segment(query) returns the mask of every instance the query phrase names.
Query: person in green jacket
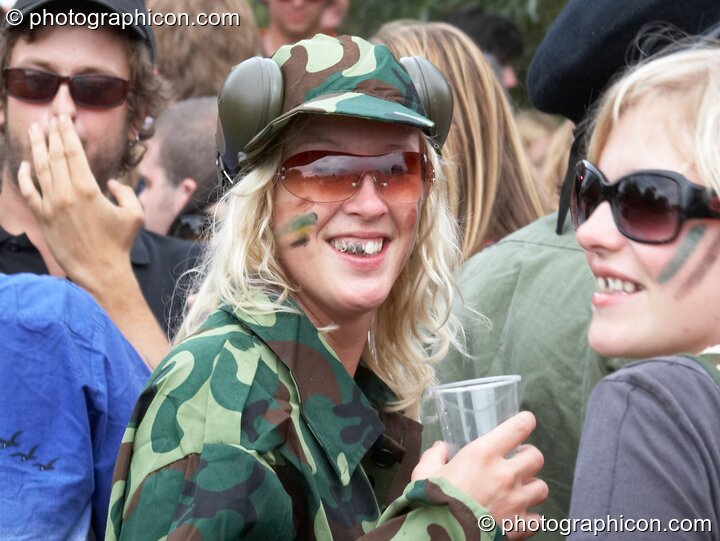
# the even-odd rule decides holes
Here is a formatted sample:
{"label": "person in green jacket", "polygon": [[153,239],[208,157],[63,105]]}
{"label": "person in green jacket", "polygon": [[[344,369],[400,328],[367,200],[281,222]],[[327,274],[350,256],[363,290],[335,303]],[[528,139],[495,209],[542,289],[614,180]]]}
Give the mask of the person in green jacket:
{"label": "person in green jacket", "polygon": [[[458,257],[457,232],[441,185],[444,177],[438,154],[451,119],[451,91],[439,71],[423,58],[395,59],[386,48],[355,37],[318,36],[280,49],[272,59],[250,59],[232,70],[219,97],[219,165],[227,187],[194,298],[173,351],[156,370],[139,401],[119,452],[108,520],[108,539],[416,539],[429,538],[494,540],[501,535],[503,520],[530,516],[526,510],[547,497],[547,485],[534,477],[544,461],[536,447],[520,445],[534,428],[533,414],[522,412],[448,459],[448,447],[440,443],[420,456],[421,425],[417,422],[421,393],[433,380],[432,362],[443,357],[455,337],[452,274]],[[526,532],[509,532],[510,539],[526,538]]]}

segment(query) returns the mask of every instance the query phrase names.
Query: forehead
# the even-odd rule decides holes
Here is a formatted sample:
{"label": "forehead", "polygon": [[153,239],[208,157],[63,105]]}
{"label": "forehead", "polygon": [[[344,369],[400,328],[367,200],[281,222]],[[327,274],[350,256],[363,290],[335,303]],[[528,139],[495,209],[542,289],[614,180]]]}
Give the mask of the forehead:
{"label": "forehead", "polygon": [[692,131],[684,112],[676,102],[662,98],[643,99],[624,111],[611,128],[599,156],[598,165],[611,181],[623,175],[637,170],[660,169],[676,171],[692,179],[698,176],[693,172]]}
{"label": "forehead", "polygon": [[86,27],[60,26],[47,26],[34,31],[31,40],[22,36],[14,45],[9,58],[9,66],[37,67],[65,75],[84,73],[103,73],[128,79],[130,73],[127,40],[119,33],[106,28],[91,29]]}
{"label": "forehead", "polygon": [[289,153],[312,149],[319,149],[344,151],[356,154],[365,154],[370,155],[387,153],[396,150],[421,150],[420,145],[422,135],[419,129],[401,124],[371,120],[339,115],[308,115],[308,119],[303,119],[296,136],[289,146]]}

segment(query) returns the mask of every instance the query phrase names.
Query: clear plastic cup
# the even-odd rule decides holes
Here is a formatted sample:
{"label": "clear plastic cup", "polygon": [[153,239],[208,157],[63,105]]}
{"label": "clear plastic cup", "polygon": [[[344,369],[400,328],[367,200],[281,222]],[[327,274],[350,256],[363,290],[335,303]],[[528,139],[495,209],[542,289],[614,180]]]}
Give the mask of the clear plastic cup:
{"label": "clear plastic cup", "polygon": [[515,414],[519,412],[518,385],[522,377],[518,375],[505,375],[454,382],[433,387],[426,390],[427,395],[434,401],[443,440],[449,444],[453,455],[466,444],[485,434]]}

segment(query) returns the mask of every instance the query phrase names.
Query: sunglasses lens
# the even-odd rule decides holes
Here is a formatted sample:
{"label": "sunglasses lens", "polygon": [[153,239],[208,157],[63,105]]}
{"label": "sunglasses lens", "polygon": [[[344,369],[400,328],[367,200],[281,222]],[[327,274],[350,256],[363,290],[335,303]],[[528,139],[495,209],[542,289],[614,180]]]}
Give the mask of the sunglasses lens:
{"label": "sunglasses lens", "polygon": [[4,72],[6,89],[9,95],[18,99],[37,102],[45,102],[50,100],[55,96],[59,83],[59,79],[51,74],[33,70],[19,69],[8,69]]}
{"label": "sunglasses lens", "polygon": [[115,107],[123,103],[127,96],[129,82],[122,79],[110,76],[100,75],[83,75],[66,78],[59,75],[32,69],[16,68],[7,68],[4,72],[5,86],[8,94],[18,99],[31,102],[44,103],[51,101],[55,96],[62,81],[69,80],[70,94],[77,105],[81,107],[103,109]]}
{"label": "sunglasses lens", "polygon": [[287,159],[283,165],[283,184],[288,191],[300,198],[316,202],[338,202],[351,198],[357,191],[365,175],[369,175],[374,179],[378,192],[388,201],[396,203],[415,203],[424,196],[424,177],[423,156],[416,152],[395,152],[378,156],[357,156],[341,154],[328,151],[310,151],[297,154]]}
{"label": "sunglasses lens", "polygon": [[76,76],[71,79],[71,94],[75,102],[81,106],[91,108],[111,108],[122,104],[125,100],[127,95],[128,83],[124,80],[114,77],[98,75],[88,75],[86,76]]}
{"label": "sunglasses lens", "polygon": [[602,201],[602,191],[600,178],[590,169],[582,164],[579,164],[576,170],[573,185],[573,191],[571,199],[571,213],[574,227],[576,228],[583,224],[592,214]]}
{"label": "sunglasses lens", "polygon": [[629,237],[639,241],[662,242],[674,237],[677,232],[679,220],[680,186],[671,179],[657,174],[647,174],[639,173],[627,177],[622,180],[618,188],[616,203],[616,218],[618,222],[618,227]]}

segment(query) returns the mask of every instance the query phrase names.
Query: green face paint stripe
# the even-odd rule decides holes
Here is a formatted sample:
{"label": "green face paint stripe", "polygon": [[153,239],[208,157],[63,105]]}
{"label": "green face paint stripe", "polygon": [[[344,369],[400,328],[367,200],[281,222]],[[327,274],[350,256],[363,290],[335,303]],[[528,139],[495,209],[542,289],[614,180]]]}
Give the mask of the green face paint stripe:
{"label": "green face paint stripe", "polygon": [[677,251],[668,265],[664,268],[659,276],[658,280],[661,284],[670,280],[684,265],[697,247],[700,241],[704,235],[707,227],[703,225],[697,225],[690,229],[678,247]]}
{"label": "green face paint stripe", "polygon": [[715,236],[710,246],[702,260],[697,267],[682,284],[680,289],[683,295],[698,286],[710,270],[713,262],[720,256],[720,229]]}
{"label": "green face paint stripe", "polygon": [[319,216],[313,212],[312,213],[304,214],[296,217],[283,227],[279,229],[278,234],[281,235],[286,235],[292,233],[296,233],[300,232],[302,235],[302,230],[316,224]]}
{"label": "green face paint stripe", "polygon": [[309,242],[309,236],[313,226],[317,223],[318,215],[314,212],[301,215],[294,218],[287,224],[278,230],[278,235],[283,236],[292,234],[298,237],[291,243],[290,247],[301,247],[307,245]]}

